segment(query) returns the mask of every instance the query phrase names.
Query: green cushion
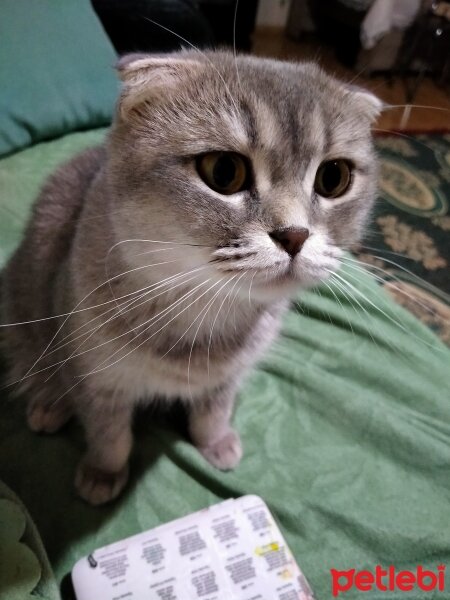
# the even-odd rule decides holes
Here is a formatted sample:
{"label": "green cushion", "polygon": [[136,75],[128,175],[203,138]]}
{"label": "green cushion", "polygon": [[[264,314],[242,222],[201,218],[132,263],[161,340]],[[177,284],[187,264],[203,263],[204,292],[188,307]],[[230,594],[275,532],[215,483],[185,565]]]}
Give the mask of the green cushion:
{"label": "green cushion", "polygon": [[58,588],[47,556],[38,532],[30,516],[20,500],[11,490],[0,481],[0,597],[10,600],[59,600]]}
{"label": "green cushion", "polygon": [[0,11],[0,156],[8,154],[41,140],[52,138],[71,131],[107,124],[111,119],[118,87],[113,67],[116,59],[114,50],[88,0],[65,0],[58,2],[50,0],[34,0],[27,2],[12,0],[2,0]]}

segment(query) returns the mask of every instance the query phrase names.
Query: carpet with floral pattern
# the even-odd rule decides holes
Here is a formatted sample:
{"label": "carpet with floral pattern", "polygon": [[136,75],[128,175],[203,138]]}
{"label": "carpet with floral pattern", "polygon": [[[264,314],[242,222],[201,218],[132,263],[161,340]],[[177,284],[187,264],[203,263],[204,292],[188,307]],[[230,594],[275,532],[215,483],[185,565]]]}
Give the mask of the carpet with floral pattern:
{"label": "carpet with floral pattern", "polygon": [[380,176],[380,195],[368,233],[362,243],[356,250],[357,257],[367,264],[372,272],[395,299],[435,331],[443,341],[450,345],[450,215],[448,209],[448,201],[450,197],[450,134],[423,134],[412,136],[395,133],[376,137],[376,145],[381,159]]}

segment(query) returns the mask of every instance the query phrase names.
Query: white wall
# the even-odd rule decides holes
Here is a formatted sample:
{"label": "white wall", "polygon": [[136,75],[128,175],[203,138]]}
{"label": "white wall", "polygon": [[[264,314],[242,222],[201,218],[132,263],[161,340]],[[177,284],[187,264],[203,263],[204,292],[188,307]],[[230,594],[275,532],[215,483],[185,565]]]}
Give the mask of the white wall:
{"label": "white wall", "polygon": [[290,0],[259,0],[256,26],[267,26],[283,28],[286,24],[289,11]]}

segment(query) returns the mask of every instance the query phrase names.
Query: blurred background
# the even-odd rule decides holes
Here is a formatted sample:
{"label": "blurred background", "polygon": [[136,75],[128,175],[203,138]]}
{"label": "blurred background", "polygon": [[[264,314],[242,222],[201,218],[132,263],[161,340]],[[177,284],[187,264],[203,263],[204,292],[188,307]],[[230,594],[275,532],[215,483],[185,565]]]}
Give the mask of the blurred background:
{"label": "blurred background", "polygon": [[237,50],[286,59],[318,61],[328,72],[371,89],[386,102],[392,105],[412,104],[431,108],[412,108],[401,106],[384,113],[379,123],[380,128],[428,131],[447,129],[449,125],[450,37],[450,2],[424,0],[241,0],[237,5],[235,0],[92,0],[93,5],[117,51],[121,53],[133,51],[170,51],[190,43],[200,48],[235,45]]}

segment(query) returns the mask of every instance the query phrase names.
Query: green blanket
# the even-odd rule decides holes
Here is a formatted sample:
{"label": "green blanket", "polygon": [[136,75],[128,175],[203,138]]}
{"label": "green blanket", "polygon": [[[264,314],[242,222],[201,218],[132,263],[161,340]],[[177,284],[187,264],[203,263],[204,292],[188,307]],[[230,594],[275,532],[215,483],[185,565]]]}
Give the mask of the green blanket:
{"label": "green blanket", "polygon": [[[61,581],[78,559],[95,548],[168,521],[224,499],[249,493],[260,495],[272,509],[298,561],[318,599],[332,598],[330,569],[374,569],[378,565],[414,570],[419,565],[433,569],[450,561],[450,351],[411,315],[391,302],[369,276],[359,275],[357,281],[347,272],[359,304],[352,305],[339,289],[302,293],[285,319],[281,337],[263,363],[249,375],[241,392],[235,419],[246,453],[236,471],[223,474],[209,466],[177,429],[153,422],[147,415],[138,421],[130,484],[123,496],[109,507],[93,508],[80,501],[72,490],[73,471],[83,449],[82,431],[75,422],[54,436],[37,436],[25,428],[23,402],[3,397],[0,425],[0,477],[20,497],[39,530],[57,581]],[[0,161],[0,244],[4,259],[16,244],[32,199],[48,172],[79,150],[98,141],[104,134],[102,130],[70,135],[56,141],[42,144]],[[354,588],[339,597],[368,599],[449,598],[450,579],[447,592],[360,592]],[[35,592],[38,597],[56,598],[47,579]],[[8,593],[0,583],[0,597],[9,598]]]}

